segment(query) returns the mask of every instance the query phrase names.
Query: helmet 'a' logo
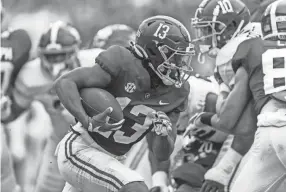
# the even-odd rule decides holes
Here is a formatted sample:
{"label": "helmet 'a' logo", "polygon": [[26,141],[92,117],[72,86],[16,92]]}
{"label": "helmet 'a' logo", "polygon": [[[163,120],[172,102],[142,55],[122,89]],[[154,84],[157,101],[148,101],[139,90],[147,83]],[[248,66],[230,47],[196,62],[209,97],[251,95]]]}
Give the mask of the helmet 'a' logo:
{"label": "helmet 'a' logo", "polygon": [[133,83],[127,83],[125,86],[125,91],[129,93],[133,93],[136,89],[136,85]]}

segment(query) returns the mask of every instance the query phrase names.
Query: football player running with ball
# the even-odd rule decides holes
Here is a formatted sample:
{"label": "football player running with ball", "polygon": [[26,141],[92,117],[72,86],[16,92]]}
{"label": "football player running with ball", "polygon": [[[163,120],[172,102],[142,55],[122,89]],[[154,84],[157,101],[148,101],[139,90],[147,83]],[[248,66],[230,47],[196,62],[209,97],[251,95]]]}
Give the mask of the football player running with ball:
{"label": "football player running with ball", "polygon": [[[84,67],[76,69],[60,77],[55,83],[55,89],[61,101],[68,111],[79,121],[64,138],[58,146],[57,155],[60,172],[68,183],[64,190],[68,190],[88,192],[101,191],[130,191],[147,192],[148,188],[139,174],[125,166],[121,162],[126,154],[134,144],[138,142],[146,135],[149,144],[150,150],[160,162],[168,159],[173,150],[176,134],[175,123],[180,112],[184,111],[189,91],[189,86],[186,82],[191,73],[190,61],[194,52],[189,33],[183,24],[174,18],[166,16],[154,16],[143,21],[139,27],[135,41],[128,49],[120,46],[113,46],[99,54],[95,61],[97,63],[92,67]],[[82,105],[79,91],[83,88],[103,88],[114,96],[120,104],[123,111],[124,119],[113,124],[107,123],[108,115],[112,112],[112,108],[108,108],[100,114],[92,117],[88,116]]]}

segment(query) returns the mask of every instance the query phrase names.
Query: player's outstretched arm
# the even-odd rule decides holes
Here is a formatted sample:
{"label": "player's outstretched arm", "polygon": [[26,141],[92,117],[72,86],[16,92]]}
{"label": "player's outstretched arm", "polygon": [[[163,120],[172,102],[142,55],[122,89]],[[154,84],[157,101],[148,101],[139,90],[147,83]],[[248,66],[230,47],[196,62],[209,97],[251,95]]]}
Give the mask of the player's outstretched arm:
{"label": "player's outstretched arm", "polygon": [[54,84],[54,87],[59,98],[62,103],[69,112],[86,128],[89,126],[89,117],[83,108],[80,98],[79,90],[83,88],[87,88],[91,87],[98,88],[104,88],[110,83],[111,79],[111,75],[104,70],[97,64],[92,67],[85,67],[77,68],[66,74],[57,79]]}
{"label": "player's outstretched arm", "polygon": [[234,87],[226,99],[223,103],[220,109],[216,114],[210,113],[206,113],[201,115],[199,119],[196,123],[200,122],[211,126],[227,133],[232,133],[233,129],[251,98],[251,93],[248,84],[248,75],[246,71],[243,67],[240,67],[237,71],[235,77],[236,81]]}

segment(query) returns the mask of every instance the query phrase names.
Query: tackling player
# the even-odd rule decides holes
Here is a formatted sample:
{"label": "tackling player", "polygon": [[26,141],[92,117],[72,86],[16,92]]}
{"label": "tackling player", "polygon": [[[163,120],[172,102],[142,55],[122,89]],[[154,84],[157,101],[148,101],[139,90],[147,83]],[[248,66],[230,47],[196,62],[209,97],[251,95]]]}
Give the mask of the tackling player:
{"label": "tackling player", "polygon": [[[246,94],[254,98],[255,106],[255,110],[258,115],[258,129],[255,135],[255,140],[252,148],[245,157],[237,173],[237,177],[234,181],[231,191],[275,191],[276,187],[279,186],[285,175],[285,170],[284,153],[279,153],[278,145],[283,146],[283,141],[282,137],[286,137],[282,129],[285,125],[285,104],[283,104],[283,95],[285,88],[285,72],[284,68],[276,67],[276,64],[284,66],[285,46],[285,20],[285,0],[281,1],[277,1],[267,8],[262,23],[262,31],[265,39],[271,41],[263,41],[259,38],[251,38],[241,43],[234,56],[235,62],[239,65],[236,74],[241,74],[240,78],[236,79],[239,83],[234,86],[243,87]],[[213,114],[204,114],[198,119],[201,123],[212,125],[216,124],[218,116]],[[237,101],[228,102],[228,98],[236,98],[231,96],[232,91],[228,97],[222,111],[229,113],[237,108],[230,107]],[[277,94],[278,96],[273,99],[272,94]],[[270,73],[274,75],[274,77],[266,75]],[[281,127],[279,130],[273,127]],[[267,156],[272,158],[265,159]],[[274,67],[275,73],[272,73]],[[266,58],[270,58],[268,61]]]}
{"label": "tackling player", "polygon": [[[120,162],[133,145],[139,141],[146,135],[149,143],[149,149],[160,162],[168,159],[173,150],[176,134],[175,123],[179,113],[184,110],[188,94],[188,84],[185,83],[191,72],[190,61],[194,52],[189,33],[183,24],[173,18],[166,16],[154,16],[143,21],[138,29],[135,43],[128,49],[118,46],[113,46],[99,54],[93,67],[80,68],[60,77],[55,84],[56,91],[63,104],[79,122],[71,130],[60,143],[58,149],[58,160],[59,168],[66,181],[71,184],[74,190],[78,189],[85,192],[97,190],[118,191],[141,191],[147,192],[148,188],[139,174],[125,166]],[[108,108],[104,112],[93,117],[87,115],[82,106],[78,90],[85,87],[103,87],[116,97],[122,107],[125,120],[112,124],[106,123],[106,118],[112,109]],[[133,89],[124,89],[128,83],[134,84]],[[91,131],[97,127],[105,131]],[[127,136],[124,132],[133,133]],[[111,133],[114,133],[109,137],[105,137]],[[86,144],[92,142],[92,146]]]}
{"label": "tackling player", "polygon": [[[243,63],[243,68],[248,76],[245,76],[255,102],[255,109],[258,121],[258,128],[255,135],[255,139],[251,149],[243,159],[241,164],[238,169],[237,173],[231,188],[231,192],[244,191],[252,192],[257,191],[276,191],[285,180],[286,176],[286,154],[284,150],[285,146],[286,128],[286,83],[285,85],[286,73],[285,67],[286,61],[286,0],[278,0],[269,5],[263,15],[261,23],[262,25],[263,40],[257,39],[252,40],[251,46],[246,50],[248,53],[247,62]],[[280,190],[285,190],[285,188],[280,188]]]}
{"label": "tackling player", "polygon": [[[27,156],[25,171],[29,171],[31,167],[35,170],[35,157],[38,160],[43,159],[40,169],[39,176],[37,183],[36,191],[61,191],[64,185],[64,182],[61,178],[57,170],[57,165],[53,154],[57,144],[67,130],[64,130],[61,125],[69,125],[68,118],[56,96],[51,90],[54,79],[60,75],[80,65],[77,56],[78,48],[80,41],[80,37],[76,29],[70,25],[60,21],[59,21],[51,24],[51,25],[47,32],[42,35],[38,47],[39,57],[25,64],[15,81],[15,87],[12,93],[13,102],[12,103],[12,114],[4,121],[9,122],[17,118],[21,114],[28,109],[33,101],[40,101],[43,105],[51,120],[53,127],[52,134],[45,145],[44,156],[43,158],[39,158],[42,153],[41,147],[34,148],[39,151],[33,151],[33,153],[37,155],[31,157]],[[35,142],[37,146],[43,145],[43,141],[41,141],[37,138],[30,138],[30,141]],[[35,175],[25,175],[25,184],[31,181],[27,179],[34,179]],[[47,190],[42,186],[46,183],[50,183],[46,187]],[[41,169],[48,169],[51,171],[44,171]],[[52,176],[48,176],[51,172]],[[49,136],[47,134],[44,138]],[[39,190],[39,183],[41,187]]]}
{"label": "tackling player", "polygon": [[[6,134],[4,130],[4,124],[2,124],[2,119],[10,115],[11,111],[11,101],[10,94],[12,89],[14,85],[15,79],[22,67],[28,60],[31,47],[31,40],[28,34],[25,30],[19,29],[9,29],[5,31],[1,31],[1,89],[1,191],[10,192],[16,192],[20,191],[19,185],[17,185],[12,162],[12,158],[7,144]],[[4,16],[4,12],[1,0],[1,25]]]}
{"label": "tackling player", "polygon": [[[221,82],[220,89],[221,93],[217,102],[222,104],[214,117],[212,122],[208,121],[213,113],[198,114],[198,120],[202,116],[203,119],[207,119],[208,125],[231,134],[236,134],[241,136],[235,136],[230,149],[226,153],[220,162],[213,169],[209,170],[205,176],[206,182],[203,187],[202,191],[218,190],[223,191],[225,186],[227,186],[233,172],[242,157],[248,150],[253,140],[253,136],[255,129],[255,118],[251,100],[251,96],[247,87],[241,81],[243,75],[239,69],[241,61],[245,56],[240,54],[243,43],[253,38],[259,37],[259,31],[255,28],[256,26],[249,22],[250,18],[249,10],[244,3],[238,0],[207,0],[202,2],[196,12],[195,18],[193,18],[192,23],[197,33],[197,39],[194,41],[201,41],[210,46],[209,54],[216,57],[217,73]],[[198,127],[200,125],[200,121],[196,121]]]}

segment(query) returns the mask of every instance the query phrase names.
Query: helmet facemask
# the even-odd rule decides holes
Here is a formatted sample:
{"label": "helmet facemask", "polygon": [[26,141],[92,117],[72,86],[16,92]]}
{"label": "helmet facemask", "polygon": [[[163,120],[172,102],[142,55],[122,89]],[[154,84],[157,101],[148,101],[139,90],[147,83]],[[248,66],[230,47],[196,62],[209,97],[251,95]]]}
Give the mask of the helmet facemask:
{"label": "helmet facemask", "polygon": [[207,45],[210,45],[210,50],[213,49],[219,49],[223,47],[228,41],[237,36],[241,29],[244,24],[244,23],[243,19],[240,23],[231,22],[228,24],[226,24],[222,22],[217,20],[219,13],[219,9],[214,10],[212,18],[199,18],[199,14],[201,14],[202,10],[202,8],[198,8],[196,12],[195,17],[191,19],[191,24],[194,28],[196,38],[192,41],[195,42],[200,41]]}
{"label": "helmet facemask", "polygon": [[263,39],[266,40],[279,40],[286,41],[286,16],[284,15],[280,15],[282,16],[274,16],[274,18],[271,18],[271,16],[267,16],[263,18],[262,26],[263,35]]}
{"label": "helmet facemask", "polygon": [[193,70],[190,64],[191,64],[191,60],[193,55],[195,54],[193,46],[191,47],[174,49],[166,45],[161,45],[163,46],[158,46],[158,49],[164,61],[155,68],[153,64],[150,63],[150,66],[154,71],[161,79],[165,85],[174,85],[178,88],[180,88],[188,79],[191,75],[191,73]]}
{"label": "helmet facemask", "polygon": [[218,43],[217,40],[218,40],[220,35],[222,35],[225,30],[227,27],[223,22],[217,21],[217,15],[214,14],[212,18],[213,19],[200,19],[199,16],[203,10],[201,9],[203,8],[199,8],[196,10],[195,17],[191,19],[191,24],[194,28],[195,34],[195,39],[193,39],[193,42],[198,42],[196,41],[204,42],[204,44],[212,46],[209,48],[216,48]]}
{"label": "helmet facemask", "polygon": [[59,49],[50,49],[52,50],[44,49],[40,49],[40,53],[41,63],[43,67],[53,78],[57,78],[62,75],[77,67],[78,67],[77,56],[77,49],[74,45],[72,48],[66,48],[58,50]]}

